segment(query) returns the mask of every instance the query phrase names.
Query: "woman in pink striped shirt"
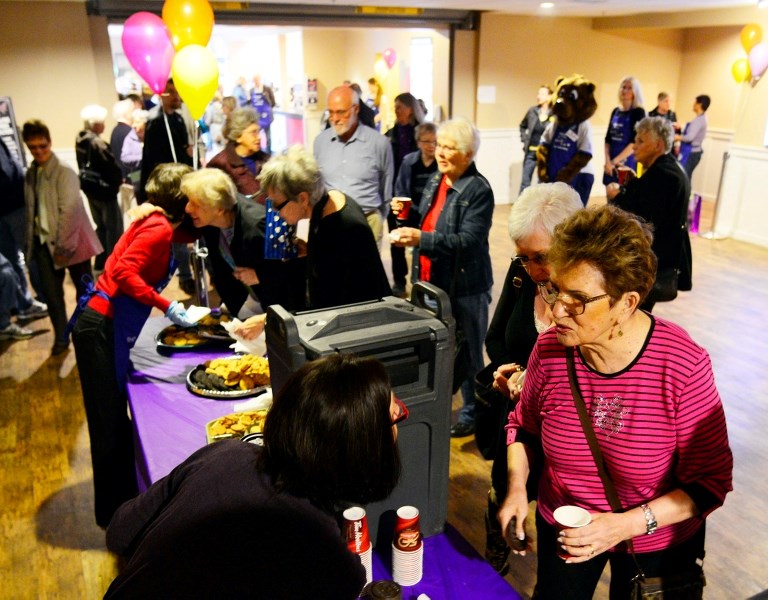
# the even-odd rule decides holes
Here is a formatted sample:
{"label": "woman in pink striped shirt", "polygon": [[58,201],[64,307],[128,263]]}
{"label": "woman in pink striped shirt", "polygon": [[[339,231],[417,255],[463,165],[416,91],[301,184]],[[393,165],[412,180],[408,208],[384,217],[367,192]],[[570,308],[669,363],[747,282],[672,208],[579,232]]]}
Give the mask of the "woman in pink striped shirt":
{"label": "woman in pink striped shirt", "polygon": [[[649,227],[631,215],[611,205],[594,210],[581,210],[556,228],[549,254],[551,280],[538,286],[543,299],[552,307],[555,326],[540,336],[530,359],[520,401],[510,416],[508,425],[509,491],[499,515],[503,531],[516,518],[509,535],[523,539],[528,503],[525,485],[536,446],[544,456],[536,516],[538,564],[537,599],[591,599],[606,562],[611,562],[611,599],[628,598],[637,568],[624,542],[632,540],[639,565],[648,578],[695,571],[697,559],[704,557],[704,518],[721,505],[732,486],[732,455],[729,447],[724,412],[715,384],[709,355],[678,326],[638,309],[653,285],[656,268]],[[616,489],[624,511],[613,513],[577,414],[569,383],[566,362],[566,347],[574,347],[576,375],[609,475]],[[557,526],[552,513],[562,505],[578,505],[591,513],[591,523],[579,529]]]}

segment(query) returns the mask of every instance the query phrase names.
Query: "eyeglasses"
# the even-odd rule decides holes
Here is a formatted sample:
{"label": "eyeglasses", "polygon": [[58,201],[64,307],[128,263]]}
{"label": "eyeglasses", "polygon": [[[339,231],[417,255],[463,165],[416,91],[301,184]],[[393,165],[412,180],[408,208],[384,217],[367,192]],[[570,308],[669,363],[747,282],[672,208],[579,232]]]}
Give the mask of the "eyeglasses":
{"label": "eyeglasses", "polygon": [[539,292],[543,300],[553,309],[559,299],[565,311],[572,316],[578,316],[584,313],[586,308],[586,304],[605,298],[611,297],[608,293],[586,298],[560,292],[556,286],[550,281],[537,283]]}
{"label": "eyeglasses", "polygon": [[288,198],[282,202],[278,203],[274,203],[276,202],[271,198],[267,198],[272,204],[272,209],[276,212],[278,213],[292,200]]}
{"label": "eyeglasses", "polygon": [[392,425],[396,425],[402,422],[407,419],[409,415],[409,411],[405,404],[397,397],[393,396],[393,400],[398,410],[397,414],[391,417],[392,421]]}
{"label": "eyeglasses", "polygon": [[458,148],[444,145],[438,142],[437,141],[436,146],[437,151],[442,151],[446,155],[450,156],[458,152]]}
{"label": "eyeglasses", "polygon": [[529,257],[525,255],[515,255],[512,260],[521,263],[523,267],[528,267],[529,262],[532,262],[538,266],[542,267],[548,265],[548,257],[546,253],[542,252],[537,252],[533,257]]}

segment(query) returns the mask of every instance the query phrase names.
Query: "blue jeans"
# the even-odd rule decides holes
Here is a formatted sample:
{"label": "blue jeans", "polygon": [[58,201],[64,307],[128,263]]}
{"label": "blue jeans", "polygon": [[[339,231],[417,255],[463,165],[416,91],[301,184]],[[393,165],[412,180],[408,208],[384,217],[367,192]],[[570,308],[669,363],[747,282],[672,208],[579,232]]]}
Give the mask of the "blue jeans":
{"label": "blue jeans", "polygon": [[522,177],[521,184],[518,195],[531,185],[533,174],[537,164],[536,153],[535,151],[527,151],[524,158],[522,170]]}
{"label": "blue jeans", "polygon": [[27,279],[22,256],[20,252],[24,245],[25,225],[26,216],[24,207],[20,207],[6,215],[0,216],[0,253],[7,259],[16,275],[19,295],[18,310],[26,310],[32,305],[32,297],[27,284]]}
{"label": "blue jeans", "polygon": [[700,162],[703,152],[703,151],[694,152],[691,152],[687,160],[684,165],[684,169],[688,176],[690,181],[692,179],[692,175],[694,170]]}
{"label": "blue jeans", "polygon": [[478,294],[452,299],[452,309],[455,318],[462,329],[469,348],[470,358],[470,375],[461,385],[463,404],[459,414],[458,423],[474,424],[475,414],[474,376],[484,367],[483,344],[488,326],[488,314],[491,297],[490,290]]}

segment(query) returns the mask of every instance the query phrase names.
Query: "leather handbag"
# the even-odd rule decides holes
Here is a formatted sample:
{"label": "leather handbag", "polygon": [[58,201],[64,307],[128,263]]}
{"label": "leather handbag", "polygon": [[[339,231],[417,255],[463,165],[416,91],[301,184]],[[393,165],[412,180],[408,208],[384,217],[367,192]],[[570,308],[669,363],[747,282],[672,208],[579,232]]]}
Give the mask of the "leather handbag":
{"label": "leather handbag", "polygon": [[504,435],[503,428],[508,418],[512,405],[507,397],[493,389],[493,374],[496,367],[492,363],[475,375],[475,441],[482,456],[487,460],[494,460],[498,447],[504,445],[501,440]]}
{"label": "leather handbag", "polygon": [[674,300],[678,294],[678,282],[679,270],[676,268],[666,268],[658,271],[652,288],[647,299],[653,302],[668,302]]}
{"label": "leather handbag", "polygon": [[110,186],[102,177],[100,173],[91,168],[91,147],[89,144],[87,159],[85,164],[79,171],[80,189],[90,198],[100,199],[110,190]]}
{"label": "leather handbag", "polygon": [[[632,580],[631,600],[701,600],[706,582],[702,566],[697,563],[691,571],[659,577],[646,577],[637,560],[632,541],[628,539],[626,543],[638,572]],[[613,512],[619,513],[624,511],[612,481],[605,468],[605,463],[576,378],[573,347],[566,347],[566,353],[569,381],[572,393],[582,426]],[[702,555],[699,560],[704,560]]]}

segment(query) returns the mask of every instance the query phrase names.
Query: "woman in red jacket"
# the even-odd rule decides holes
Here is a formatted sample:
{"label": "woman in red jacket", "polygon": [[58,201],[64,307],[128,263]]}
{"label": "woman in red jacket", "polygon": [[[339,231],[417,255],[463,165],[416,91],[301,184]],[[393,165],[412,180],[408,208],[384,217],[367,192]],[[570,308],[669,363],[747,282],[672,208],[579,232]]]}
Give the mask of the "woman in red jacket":
{"label": "woman in red jacket", "polygon": [[123,503],[137,494],[132,431],[126,408],[126,377],[130,367],[129,352],[153,308],[158,308],[177,325],[191,326],[183,305],[160,295],[176,268],[171,249],[174,233],[184,218],[187,199],[180,191],[181,177],[192,170],[188,166],[176,163],[158,165],[152,173],[145,188],[150,202],[161,210],[133,223],[118,241],[106,262],[104,271],[94,286],[90,283],[86,294],[81,297],[76,311],[70,323],[74,324],[73,337],[90,436],[94,478],[96,523],[106,529],[114,512]]}

